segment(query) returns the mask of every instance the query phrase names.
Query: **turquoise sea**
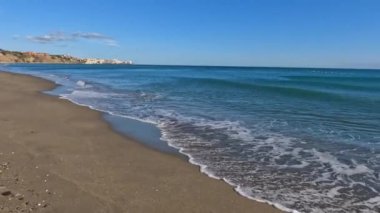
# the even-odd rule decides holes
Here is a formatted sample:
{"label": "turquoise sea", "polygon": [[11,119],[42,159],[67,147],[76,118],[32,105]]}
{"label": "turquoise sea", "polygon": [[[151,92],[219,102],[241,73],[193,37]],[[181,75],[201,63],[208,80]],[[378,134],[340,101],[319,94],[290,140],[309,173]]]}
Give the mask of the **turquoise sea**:
{"label": "turquoise sea", "polygon": [[[188,157],[190,162],[201,167],[201,171],[213,178],[222,179],[234,186],[241,195],[254,199],[269,202],[283,209],[305,212],[380,212],[380,70],[322,69],[286,68],[264,68],[176,66],[118,65],[3,65],[0,69],[29,74],[52,80],[61,85],[51,93],[75,103],[88,106],[114,116],[133,120],[142,126],[149,125],[157,129],[156,140],[148,142],[155,148],[155,141],[162,141]],[[128,124],[121,121],[114,125],[119,129],[128,128]]]}

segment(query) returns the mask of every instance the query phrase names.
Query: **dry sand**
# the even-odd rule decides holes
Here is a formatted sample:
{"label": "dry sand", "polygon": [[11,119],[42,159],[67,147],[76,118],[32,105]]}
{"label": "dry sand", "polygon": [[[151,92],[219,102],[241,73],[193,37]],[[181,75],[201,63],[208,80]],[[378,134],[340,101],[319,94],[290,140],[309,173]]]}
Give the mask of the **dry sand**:
{"label": "dry sand", "polygon": [[232,188],[222,181],[214,180],[199,172],[199,168],[188,163],[177,157],[157,152],[112,131],[107,123],[103,122],[101,113],[71,103],[57,98],[43,94],[39,91],[54,88],[54,83],[28,76],[0,72],[0,212],[66,212],[70,213],[121,212],[161,212],[165,213],[194,212],[227,212],[249,212],[254,213],[281,212],[272,206],[250,200],[238,195]]}

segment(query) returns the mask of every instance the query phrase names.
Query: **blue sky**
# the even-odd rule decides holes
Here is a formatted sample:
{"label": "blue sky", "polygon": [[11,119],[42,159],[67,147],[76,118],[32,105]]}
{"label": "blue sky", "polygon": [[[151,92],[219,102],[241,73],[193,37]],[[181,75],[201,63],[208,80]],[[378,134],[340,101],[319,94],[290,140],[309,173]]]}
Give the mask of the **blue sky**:
{"label": "blue sky", "polygon": [[146,64],[230,65],[251,66],[275,66],[380,68],[380,0],[374,0],[122,0],[0,0],[0,48],[12,50],[29,51],[29,50],[63,54],[67,53],[79,57],[94,57],[130,59],[137,63]]}

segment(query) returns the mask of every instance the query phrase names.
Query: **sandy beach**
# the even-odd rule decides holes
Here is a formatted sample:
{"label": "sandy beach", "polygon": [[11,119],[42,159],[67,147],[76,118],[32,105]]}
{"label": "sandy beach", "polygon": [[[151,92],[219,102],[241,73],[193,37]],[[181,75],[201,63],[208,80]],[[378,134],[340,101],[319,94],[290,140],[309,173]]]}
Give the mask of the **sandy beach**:
{"label": "sandy beach", "polygon": [[157,212],[245,212],[258,213],[281,212],[272,206],[250,200],[239,195],[228,185],[222,181],[214,180],[199,172],[199,168],[188,163],[180,158],[152,150],[113,131],[107,123],[103,121],[101,113],[73,104],[68,101],[42,94],[41,91],[55,88],[55,83],[28,76],[0,72],[0,212]]}

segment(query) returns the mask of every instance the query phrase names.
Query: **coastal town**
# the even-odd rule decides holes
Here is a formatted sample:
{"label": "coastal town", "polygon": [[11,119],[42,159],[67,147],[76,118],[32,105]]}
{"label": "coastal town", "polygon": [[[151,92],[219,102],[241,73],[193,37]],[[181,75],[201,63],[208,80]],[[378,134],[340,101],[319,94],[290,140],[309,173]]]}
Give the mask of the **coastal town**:
{"label": "coastal town", "polygon": [[85,58],[87,59],[82,59],[84,60],[84,64],[132,64],[134,63],[130,60],[122,61],[124,60],[114,59],[103,59],[89,58]]}

